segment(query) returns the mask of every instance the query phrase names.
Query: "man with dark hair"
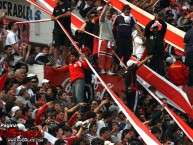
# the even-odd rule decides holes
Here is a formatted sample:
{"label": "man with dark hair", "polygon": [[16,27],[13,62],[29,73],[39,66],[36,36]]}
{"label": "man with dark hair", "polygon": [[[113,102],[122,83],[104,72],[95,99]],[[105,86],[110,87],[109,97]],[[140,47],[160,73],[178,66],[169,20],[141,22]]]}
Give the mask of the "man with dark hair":
{"label": "man with dark hair", "polygon": [[7,36],[6,41],[6,45],[11,45],[15,52],[16,53],[19,55],[20,53],[18,48],[19,44],[19,39],[16,33],[18,30],[18,24],[15,22],[13,21],[8,24],[8,29],[10,30]]}
{"label": "man with dark hair", "polygon": [[79,138],[74,140],[73,140],[71,145],[86,145],[86,142],[84,138],[82,137]]}
{"label": "man with dark hair", "polygon": [[193,54],[193,20],[191,24],[191,29],[188,31],[186,33],[184,37],[184,45],[185,59],[185,63],[188,67],[189,72],[188,79],[188,86],[193,87],[193,56],[192,58]]}
{"label": "man with dark hair", "polygon": [[92,122],[89,126],[89,133],[88,131],[87,135],[88,140],[89,138],[90,144],[93,139],[94,138],[98,137],[97,132],[97,123],[96,122]]}
{"label": "man with dark hair", "polygon": [[53,136],[57,138],[58,139],[62,139],[63,135],[63,131],[61,127],[59,126],[55,126],[52,130],[52,132]]}
{"label": "man with dark hair", "polygon": [[127,144],[131,139],[133,137],[134,133],[132,129],[126,129],[124,130],[123,130],[121,138],[121,141],[122,145],[127,145]]}
{"label": "man with dark hair", "polygon": [[55,141],[54,145],[67,145],[67,144],[63,139],[59,139]]}
{"label": "man with dark hair", "polygon": [[37,90],[38,88],[39,80],[37,76],[33,76],[31,77],[30,86],[34,94],[37,94],[35,93],[39,90]]}
{"label": "man with dark hair", "polygon": [[57,93],[57,91],[55,87],[49,86],[51,87],[47,87],[49,88],[47,89],[45,97],[47,102],[49,101],[53,101],[58,100]]}
{"label": "man with dark hair", "polygon": [[100,138],[104,140],[105,141],[111,140],[110,139],[110,133],[111,135],[110,128],[108,127],[104,127],[100,129]]}
{"label": "man with dark hair", "polygon": [[98,129],[97,130],[97,134],[99,137],[100,133],[100,129],[103,127],[107,127],[111,121],[111,117],[112,115],[110,111],[105,111],[104,113],[103,111],[102,118],[101,120],[97,122]]}
{"label": "man with dark hair", "polygon": [[162,133],[160,128],[158,127],[154,127],[151,129],[151,132],[159,141],[161,137],[161,133]]}
{"label": "man with dark hair", "polygon": [[64,49],[62,55],[63,65],[66,65],[66,61],[68,49],[69,45],[71,44],[69,39],[63,31],[57,21],[59,21],[64,27],[70,35],[72,35],[71,28],[71,6],[68,2],[67,0],[55,0],[57,6],[54,8],[53,13],[51,17],[52,20],[55,21],[53,33],[53,44],[55,48],[54,51],[54,59],[55,63],[57,63],[58,55],[60,46],[64,46]]}
{"label": "man with dark hair", "polygon": [[4,48],[4,59],[5,65],[8,65],[10,67],[14,67],[14,56],[12,54],[12,46],[10,45],[6,45]]}
{"label": "man with dark hair", "polygon": [[91,141],[91,145],[103,145],[104,144],[104,140],[103,140],[100,138],[95,138]]}
{"label": "man with dark hair", "polygon": [[72,88],[72,94],[74,98],[74,103],[77,104],[85,101],[84,96],[85,80],[85,78],[84,69],[88,69],[89,68],[87,63],[85,61],[79,60],[78,61],[79,54],[76,52],[72,52],[70,56],[70,64],[62,68],[60,68],[52,67],[54,71],[62,73],[69,71],[70,73],[70,80]]}
{"label": "man with dark hair", "polygon": [[133,51],[132,38],[131,33],[132,35],[132,29],[135,28],[138,32],[140,36],[144,39],[143,33],[142,32],[140,28],[137,24],[136,20],[132,14],[130,13],[131,9],[131,7],[129,5],[125,5],[123,8],[121,15],[119,15],[115,18],[113,26],[114,26],[114,29],[117,33],[117,47],[116,51],[117,55],[121,58],[122,57],[124,58],[123,61],[126,65],[126,63],[129,59],[131,56]]}

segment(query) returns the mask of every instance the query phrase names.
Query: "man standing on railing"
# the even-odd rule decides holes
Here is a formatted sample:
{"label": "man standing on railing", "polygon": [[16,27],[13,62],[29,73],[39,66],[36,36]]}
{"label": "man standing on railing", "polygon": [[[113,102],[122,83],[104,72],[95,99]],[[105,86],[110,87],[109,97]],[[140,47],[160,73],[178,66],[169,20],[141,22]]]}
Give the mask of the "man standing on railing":
{"label": "man standing on railing", "polygon": [[[167,24],[164,21],[164,16],[161,12],[159,15],[159,18],[157,14],[155,14],[155,20],[151,20],[146,26],[145,28],[146,44],[147,53],[148,55],[152,55],[153,53],[153,57],[151,60],[148,64],[149,67],[159,74],[163,76],[164,76],[165,72],[164,71],[164,39],[166,32],[167,28]],[[158,23],[154,22],[157,20],[162,26],[162,27],[159,31],[158,27]]]}
{"label": "man standing on railing", "polygon": [[127,104],[127,105],[131,110],[131,111],[135,112],[137,105],[138,101],[138,97],[137,90],[138,90],[137,85],[137,79],[136,72],[139,68],[140,67],[150,59],[154,56],[151,55],[145,58],[145,59],[138,63],[136,62],[138,61],[129,60],[127,63],[127,67],[128,67],[125,73],[124,74],[126,90]]}
{"label": "man standing on railing", "polygon": [[188,86],[189,86],[193,87],[193,23],[192,21],[191,26],[192,28],[185,34],[184,39],[184,43],[185,59],[185,63],[188,67],[189,71],[188,82]]}
{"label": "man standing on railing", "polygon": [[99,56],[98,65],[101,70],[101,74],[103,74],[107,73],[109,75],[113,75],[115,74],[110,71],[112,63],[112,57],[113,55],[112,50],[112,46],[116,45],[115,44],[115,41],[113,36],[112,27],[112,21],[109,19],[111,19],[110,6],[109,7],[110,0],[108,0],[107,3],[107,4],[104,8],[100,17],[99,18],[99,30],[100,28],[99,37]]}
{"label": "man standing on railing", "polygon": [[[132,39],[132,36],[131,36],[133,28],[134,28],[138,31],[139,35],[143,38],[144,41],[144,36],[140,28],[137,24],[136,20],[132,14],[130,13],[131,11],[131,7],[129,5],[125,5],[123,8],[121,15],[118,15],[115,19],[113,25],[114,26],[113,30],[116,31],[117,39],[117,46],[116,53],[120,58],[122,57],[124,58],[123,61],[125,65],[131,56],[133,51]],[[119,63],[119,62],[120,61],[116,62]]]}
{"label": "man standing on railing", "polygon": [[57,62],[59,51],[61,46],[63,46],[62,59],[63,60],[62,65],[66,66],[66,60],[67,56],[68,48],[69,47],[71,43],[69,39],[63,31],[57,21],[58,20],[64,27],[70,35],[72,35],[71,28],[71,6],[68,2],[67,0],[55,0],[57,6],[54,8],[53,13],[51,17],[52,20],[56,22],[54,23],[53,38],[53,44],[55,48],[54,49],[54,59],[55,63]]}

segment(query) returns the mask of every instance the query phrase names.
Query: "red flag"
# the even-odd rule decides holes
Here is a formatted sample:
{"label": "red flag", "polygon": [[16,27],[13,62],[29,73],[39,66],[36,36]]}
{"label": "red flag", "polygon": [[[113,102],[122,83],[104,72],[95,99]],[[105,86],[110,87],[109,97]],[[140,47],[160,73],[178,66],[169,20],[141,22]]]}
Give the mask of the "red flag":
{"label": "red flag", "polygon": [[8,74],[8,72],[6,72],[2,77],[1,75],[0,82],[0,90],[1,92],[4,86],[4,84],[7,78]]}

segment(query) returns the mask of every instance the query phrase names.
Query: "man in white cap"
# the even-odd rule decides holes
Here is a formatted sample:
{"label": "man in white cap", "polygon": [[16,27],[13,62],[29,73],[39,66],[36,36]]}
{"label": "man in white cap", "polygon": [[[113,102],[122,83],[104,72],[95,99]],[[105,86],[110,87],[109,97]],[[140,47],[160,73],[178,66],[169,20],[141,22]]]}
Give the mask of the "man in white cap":
{"label": "man in white cap", "polygon": [[12,114],[12,118],[10,118],[10,122],[15,123],[17,124],[19,120],[19,119],[22,115],[22,111],[19,106],[14,106],[14,108],[13,106],[11,110]]}
{"label": "man in white cap", "polygon": [[44,79],[42,81],[42,87],[44,90],[46,92],[50,85],[50,80]]}
{"label": "man in white cap", "polygon": [[148,62],[146,61],[154,56],[151,55],[145,58],[145,59],[138,63],[137,62],[137,61],[130,60],[127,62],[127,66],[128,66],[127,70],[124,75],[125,80],[126,92],[127,102],[127,106],[132,110],[130,111],[135,111],[137,104],[137,98],[138,96],[136,90],[137,90],[137,86],[136,81],[137,81],[136,72],[140,66],[141,66],[146,62]]}

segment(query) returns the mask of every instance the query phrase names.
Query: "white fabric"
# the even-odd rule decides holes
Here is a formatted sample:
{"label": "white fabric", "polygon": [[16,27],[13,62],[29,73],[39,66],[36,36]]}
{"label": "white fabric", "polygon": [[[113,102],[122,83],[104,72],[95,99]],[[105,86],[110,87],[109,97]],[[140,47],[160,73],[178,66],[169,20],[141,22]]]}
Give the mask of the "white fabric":
{"label": "white fabric", "polygon": [[138,63],[136,61],[130,60],[128,61],[127,62],[127,66],[129,67],[135,63]]}
{"label": "white fabric", "polygon": [[141,36],[136,36],[133,41],[133,55],[135,55],[139,61],[141,59],[142,55],[143,54],[145,50],[145,46],[143,46],[143,41]]}
{"label": "white fabric", "polygon": [[100,129],[104,127],[106,127],[106,125],[104,121],[102,120],[101,120],[97,122],[97,135],[100,136]]}
{"label": "white fabric", "polygon": [[124,18],[125,23],[129,23],[131,19],[131,18],[130,14],[129,16],[125,16],[124,13],[121,13],[121,14]]}
{"label": "white fabric", "polygon": [[[23,88],[26,88],[22,85],[20,86],[16,89],[16,95],[19,95],[19,91]],[[31,90],[29,87],[28,92],[31,98],[34,94],[32,90],[32,88]]]}

